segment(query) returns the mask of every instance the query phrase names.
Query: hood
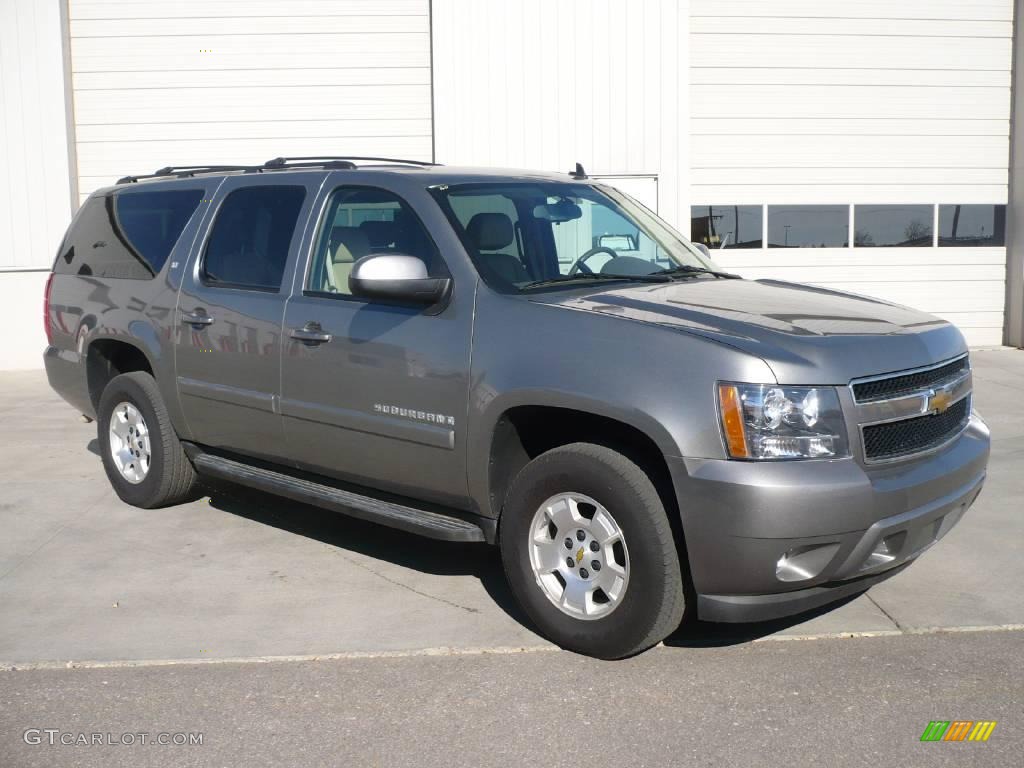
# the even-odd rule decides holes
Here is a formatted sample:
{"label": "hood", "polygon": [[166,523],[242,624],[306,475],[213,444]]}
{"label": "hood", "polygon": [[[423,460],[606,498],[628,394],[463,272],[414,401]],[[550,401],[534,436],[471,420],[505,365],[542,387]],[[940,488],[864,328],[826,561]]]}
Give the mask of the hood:
{"label": "hood", "polygon": [[962,335],[952,324],[925,313],[871,298],[799,284],[776,281],[701,278],[662,284],[634,283],[611,289],[551,293],[533,296],[531,300],[570,309],[594,312],[672,328],[711,339],[760,357],[772,368],[780,384],[846,384],[850,379],[929,365],[967,351]]}

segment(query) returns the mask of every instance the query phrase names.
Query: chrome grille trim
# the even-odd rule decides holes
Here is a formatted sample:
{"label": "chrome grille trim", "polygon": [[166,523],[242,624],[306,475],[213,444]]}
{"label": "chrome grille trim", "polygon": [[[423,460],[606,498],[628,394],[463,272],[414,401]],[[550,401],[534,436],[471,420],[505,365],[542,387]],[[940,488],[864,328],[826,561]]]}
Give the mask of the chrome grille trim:
{"label": "chrome grille trim", "polygon": [[886,400],[874,400],[866,403],[858,404],[858,423],[863,426],[902,420],[938,411],[932,404],[933,398],[941,393],[947,397],[947,408],[970,394],[973,389],[972,375],[969,369],[967,372],[953,380],[909,394]]}
{"label": "chrome grille trim", "polygon": [[[925,389],[959,377],[970,371],[969,355],[964,354],[955,358],[935,364],[911,369],[855,379],[850,384],[855,401],[862,403],[882,401],[900,398],[919,390]],[[886,384],[890,384],[890,391],[886,392]],[[917,379],[916,384],[909,381]],[[948,373],[941,370],[948,369]]]}
{"label": "chrome grille trim", "polygon": [[[866,464],[880,464],[916,458],[940,450],[960,436],[969,425],[973,382],[969,359],[967,354],[930,366],[877,376],[867,377],[851,380],[849,387],[856,409],[856,420],[860,434],[862,458]],[[939,443],[929,445],[919,451],[892,456],[868,456],[864,428],[884,424],[890,424],[943,413],[968,397],[965,417],[954,432]],[[928,383],[911,392],[897,388],[898,395],[888,398],[872,397],[866,401],[857,399],[857,385],[873,382],[902,379],[942,368],[953,368],[953,374]]]}

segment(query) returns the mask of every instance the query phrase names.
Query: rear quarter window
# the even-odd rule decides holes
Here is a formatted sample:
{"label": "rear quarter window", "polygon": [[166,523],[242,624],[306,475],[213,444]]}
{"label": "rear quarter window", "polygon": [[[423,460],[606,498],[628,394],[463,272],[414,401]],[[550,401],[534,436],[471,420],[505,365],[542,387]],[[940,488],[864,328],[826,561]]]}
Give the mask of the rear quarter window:
{"label": "rear quarter window", "polygon": [[151,279],[160,272],[183,231],[202,200],[204,193],[202,189],[162,189],[118,192],[101,197],[89,198],[63,243],[54,268],[56,273],[123,279]]}

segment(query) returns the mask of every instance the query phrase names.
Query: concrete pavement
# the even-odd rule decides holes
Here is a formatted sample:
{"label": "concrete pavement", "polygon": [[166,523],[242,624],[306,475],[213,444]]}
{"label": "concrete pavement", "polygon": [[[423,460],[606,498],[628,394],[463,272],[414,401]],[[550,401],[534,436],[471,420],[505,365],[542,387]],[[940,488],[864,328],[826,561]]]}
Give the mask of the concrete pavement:
{"label": "concrete pavement", "polygon": [[[0,664],[97,660],[237,658],[436,648],[545,647],[523,620],[505,586],[497,552],[491,548],[433,542],[314,509],[233,489],[171,510],[143,511],[123,505],[111,492],[95,452],[95,425],[85,423],[49,390],[41,373],[0,373],[0,490]],[[738,627],[687,627],[668,642],[677,645],[729,644],[763,636],[887,632],[936,627],[1024,624],[1021,498],[1024,488],[1024,352],[997,350],[975,353],[976,405],[993,427],[994,449],[988,485],[973,509],[956,529],[910,569],[847,604],[793,621]]]}

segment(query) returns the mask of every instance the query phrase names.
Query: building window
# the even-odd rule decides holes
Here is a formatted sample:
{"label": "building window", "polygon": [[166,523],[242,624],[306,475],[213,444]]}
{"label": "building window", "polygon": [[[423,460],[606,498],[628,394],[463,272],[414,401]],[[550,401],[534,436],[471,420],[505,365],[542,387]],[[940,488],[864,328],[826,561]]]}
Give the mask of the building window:
{"label": "building window", "polygon": [[1005,229],[1006,205],[968,204],[970,205],[939,205],[939,247],[964,247],[1005,246]]}
{"label": "building window", "polygon": [[761,248],[763,243],[762,224],[762,206],[716,205],[714,206],[691,206],[691,238],[693,242],[705,244],[709,249],[730,248]]}
{"label": "building window", "polygon": [[854,247],[930,247],[933,243],[933,227],[934,205],[854,205]]}
{"label": "building window", "polygon": [[849,206],[845,205],[770,205],[767,210],[768,224],[768,248],[795,247],[809,248],[814,247],[844,247],[848,246],[849,220]]}

